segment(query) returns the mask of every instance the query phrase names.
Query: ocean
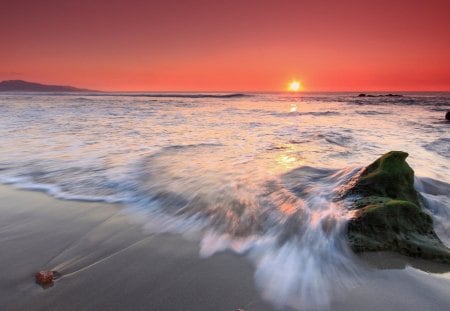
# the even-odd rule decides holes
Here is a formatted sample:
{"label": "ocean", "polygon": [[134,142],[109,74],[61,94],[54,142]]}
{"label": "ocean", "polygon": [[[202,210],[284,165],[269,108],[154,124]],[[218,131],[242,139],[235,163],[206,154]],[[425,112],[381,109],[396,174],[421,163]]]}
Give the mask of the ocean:
{"label": "ocean", "polygon": [[351,216],[346,201],[335,200],[338,188],[360,170],[388,151],[399,150],[410,153],[407,161],[416,173],[415,187],[420,193],[426,210],[434,219],[436,232],[446,245],[450,246],[450,126],[444,117],[450,106],[450,93],[404,93],[400,96],[359,97],[353,93],[246,94],[190,93],[79,93],[75,94],[5,93],[0,95],[0,182],[27,189],[40,190],[63,200],[103,201],[123,204],[124,210],[133,220],[142,223],[143,230],[153,233],[171,232],[197,238],[200,244],[200,256],[206,257],[227,249],[247,257],[255,264],[255,280],[263,296],[278,306],[311,307],[327,305],[336,288],[343,290],[356,286],[361,269],[347,245],[345,238],[345,224]]}

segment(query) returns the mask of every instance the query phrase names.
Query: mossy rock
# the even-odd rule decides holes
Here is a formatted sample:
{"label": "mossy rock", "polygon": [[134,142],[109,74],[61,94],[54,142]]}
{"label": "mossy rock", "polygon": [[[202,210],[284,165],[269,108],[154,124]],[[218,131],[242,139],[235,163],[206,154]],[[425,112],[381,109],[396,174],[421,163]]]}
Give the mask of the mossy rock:
{"label": "mossy rock", "polygon": [[347,234],[351,247],[355,252],[376,251],[394,251],[410,256],[444,262],[450,262],[450,250],[443,244],[434,231],[432,218],[422,210],[417,192],[414,188],[414,171],[406,162],[407,152],[393,151],[384,155],[363,170],[344,187],[343,197],[352,198],[353,202],[351,208],[355,210],[354,218],[348,223]]}
{"label": "mossy rock", "polygon": [[409,201],[419,205],[417,192],[414,188],[414,170],[409,166],[405,160],[408,156],[407,152],[396,151],[392,151],[385,154],[367,167],[349,183],[346,196],[352,195],[356,195],[364,197],[375,196]]}

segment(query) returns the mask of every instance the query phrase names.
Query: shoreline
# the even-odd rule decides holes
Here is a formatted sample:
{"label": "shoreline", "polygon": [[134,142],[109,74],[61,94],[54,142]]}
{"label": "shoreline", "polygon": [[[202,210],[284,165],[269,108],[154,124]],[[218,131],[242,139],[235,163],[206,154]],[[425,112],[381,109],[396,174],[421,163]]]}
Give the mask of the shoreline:
{"label": "shoreline", "polygon": [[[0,304],[7,310],[100,310],[135,310],[139,309],[158,310],[237,310],[254,311],[277,310],[270,303],[263,300],[255,285],[253,266],[247,258],[230,252],[222,252],[207,258],[200,258],[198,243],[187,240],[180,235],[168,234],[154,235],[146,234],[139,223],[133,221],[122,209],[120,204],[93,202],[67,201],[56,199],[43,192],[18,189],[8,185],[0,185],[0,263],[2,267],[0,282]],[[365,265],[375,267],[362,274],[357,286],[344,296],[332,302],[331,310],[425,310],[446,310],[450,302],[450,273],[432,274],[411,268],[413,266],[429,272],[444,272],[448,266],[407,258],[408,265],[399,255],[382,253],[366,253],[359,256]],[[34,283],[33,274],[42,269],[56,270],[63,274],[52,287],[45,290]]]}
{"label": "shoreline", "polygon": [[[155,235],[145,234],[140,225],[129,221],[127,214],[121,213],[119,204],[81,202],[57,200],[41,192],[16,189],[10,186],[0,185],[0,246],[4,251],[0,252],[0,263],[3,268],[0,280],[0,304],[7,310],[105,310],[135,310],[140,309],[163,310],[234,310],[238,308],[257,310],[273,310],[269,303],[263,302],[255,288],[251,264],[245,259],[231,253],[222,253],[206,259],[200,259],[198,244],[172,234]],[[44,269],[55,270],[63,274],[52,287],[45,290],[34,282],[34,273]],[[233,275],[225,271],[233,270]]]}

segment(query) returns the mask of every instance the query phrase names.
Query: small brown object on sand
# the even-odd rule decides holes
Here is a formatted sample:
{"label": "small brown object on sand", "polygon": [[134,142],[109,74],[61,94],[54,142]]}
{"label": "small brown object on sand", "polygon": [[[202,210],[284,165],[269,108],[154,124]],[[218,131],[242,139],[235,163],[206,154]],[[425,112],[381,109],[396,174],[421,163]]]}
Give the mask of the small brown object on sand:
{"label": "small brown object on sand", "polygon": [[54,280],[54,275],[53,271],[40,271],[36,273],[35,276],[36,283],[41,285],[42,286],[46,286],[52,284]]}

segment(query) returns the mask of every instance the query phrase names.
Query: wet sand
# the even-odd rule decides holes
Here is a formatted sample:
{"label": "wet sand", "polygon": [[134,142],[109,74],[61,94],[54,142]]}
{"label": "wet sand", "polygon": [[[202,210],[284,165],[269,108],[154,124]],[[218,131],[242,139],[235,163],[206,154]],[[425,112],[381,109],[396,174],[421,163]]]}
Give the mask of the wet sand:
{"label": "wet sand", "polygon": [[[224,252],[205,259],[199,258],[198,244],[177,235],[150,235],[145,233],[139,224],[130,219],[121,206],[112,204],[56,200],[43,193],[19,190],[6,186],[0,186],[0,300],[1,310],[192,310],[200,311],[223,310],[233,311],[239,309],[250,311],[276,310],[271,304],[262,300],[254,284],[253,267],[245,257],[228,252]],[[432,274],[405,266],[401,257],[387,254],[367,254],[362,256],[367,271],[350,292],[333,301],[330,310],[447,310],[450,303],[450,273]],[[52,287],[45,289],[34,283],[33,274],[42,269],[56,270],[63,274]],[[449,271],[446,265],[429,265],[425,262],[419,263],[433,273]]]}

